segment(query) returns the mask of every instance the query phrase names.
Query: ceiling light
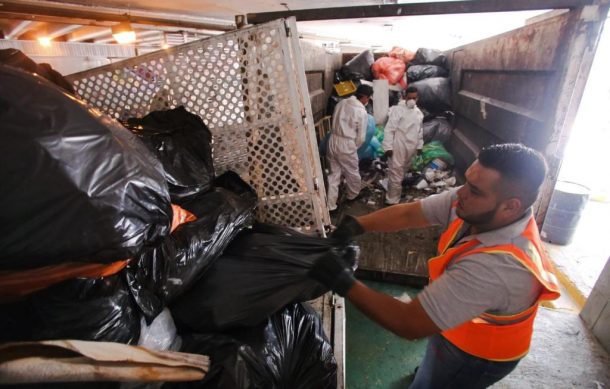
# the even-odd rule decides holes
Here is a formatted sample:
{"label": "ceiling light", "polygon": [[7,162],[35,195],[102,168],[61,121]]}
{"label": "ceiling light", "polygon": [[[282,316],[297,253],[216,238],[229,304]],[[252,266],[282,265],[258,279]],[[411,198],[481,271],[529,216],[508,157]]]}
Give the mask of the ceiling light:
{"label": "ceiling light", "polygon": [[38,41],[41,45],[45,47],[49,47],[51,43],[51,38],[47,36],[41,36],[43,37],[38,37]]}
{"label": "ceiling light", "polygon": [[136,41],[136,35],[129,22],[122,22],[112,27],[112,34],[114,38],[119,44],[123,44],[132,43]]}

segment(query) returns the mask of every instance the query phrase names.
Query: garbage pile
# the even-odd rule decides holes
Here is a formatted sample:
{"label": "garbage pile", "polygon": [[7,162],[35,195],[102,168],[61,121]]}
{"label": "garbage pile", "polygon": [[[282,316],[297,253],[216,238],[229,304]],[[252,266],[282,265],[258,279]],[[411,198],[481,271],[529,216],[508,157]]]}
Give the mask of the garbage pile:
{"label": "garbage pile", "polygon": [[[370,50],[363,51],[346,63],[335,75],[335,93],[329,100],[326,114],[332,114],[334,105],[342,99],[350,96],[360,83],[370,83],[375,80],[387,80],[389,85],[388,100],[390,107],[398,103],[401,91],[410,85],[418,88],[418,98],[417,105],[424,115],[423,130],[424,149],[422,155],[414,158],[410,172],[406,173],[403,185],[406,189],[417,192],[406,197],[416,196],[436,193],[454,186],[456,182],[452,169],[454,164],[453,157],[442,147],[450,139],[453,129],[454,115],[452,111],[450,72],[448,59],[439,49],[419,48],[415,52],[399,47],[395,47],[385,55],[377,58]],[[379,115],[371,100],[367,106],[370,115],[365,142],[358,150],[360,173],[364,185],[372,193],[387,190],[387,181],[383,169],[387,166],[382,145],[384,137],[384,128],[387,115]],[[321,143],[320,154],[324,156],[328,135]],[[336,85],[348,83],[353,87],[340,89]],[[372,123],[380,116],[386,119]]]}
{"label": "garbage pile", "polygon": [[201,387],[335,387],[337,368],[328,338],[323,333],[319,317],[303,303],[329,291],[306,275],[314,260],[330,250],[344,253],[344,258],[356,266],[357,248],[329,240],[305,235],[280,226],[255,224],[255,211],[258,201],[255,191],[233,171],[216,176],[212,156],[212,135],[202,119],[181,107],[127,120],[122,124],[94,110],[40,76],[6,65],[0,65],[0,121],[0,169],[3,224],[0,240],[0,308],[4,314],[0,324],[0,341],[74,339],[135,344],[159,350],[177,350],[212,355],[211,373],[200,382],[171,384]]}

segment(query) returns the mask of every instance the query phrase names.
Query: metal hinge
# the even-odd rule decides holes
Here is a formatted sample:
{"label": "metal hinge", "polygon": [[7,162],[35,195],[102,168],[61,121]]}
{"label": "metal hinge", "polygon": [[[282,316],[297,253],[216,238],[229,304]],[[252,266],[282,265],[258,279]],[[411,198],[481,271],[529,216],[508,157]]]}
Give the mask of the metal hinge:
{"label": "metal hinge", "polygon": [[287,23],[288,22],[284,22],[286,35],[287,37],[291,37],[291,30]]}

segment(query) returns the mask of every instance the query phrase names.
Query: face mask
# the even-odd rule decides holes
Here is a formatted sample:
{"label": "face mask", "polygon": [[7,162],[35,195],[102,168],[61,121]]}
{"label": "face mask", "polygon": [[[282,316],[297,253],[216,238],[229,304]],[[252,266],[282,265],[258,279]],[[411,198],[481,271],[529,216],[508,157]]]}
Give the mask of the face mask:
{"label": "face mask", "polygon": [[407,107],[412,109],[413,108],[417,105],[416,104],[415,100],[411,99],[409,99],[408,101],[407,99],[406,105]]}

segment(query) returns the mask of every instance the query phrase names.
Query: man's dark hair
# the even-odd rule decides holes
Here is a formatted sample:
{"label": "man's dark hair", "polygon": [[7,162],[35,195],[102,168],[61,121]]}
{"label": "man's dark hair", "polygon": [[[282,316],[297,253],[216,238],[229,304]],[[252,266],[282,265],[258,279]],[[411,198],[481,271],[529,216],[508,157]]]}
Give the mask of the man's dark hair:
{"label": "man's dark hair", "polygon": [[536,200],[541,185],[545,178],[547,170],[547,166],[543,155],[539,152],[522,144],[512,143],[497,144],[485,147],[481,150],[478,156],[478,161],[482,166],[496,170],[500,173],[504,184],[500,189],[504,197],[517,197],[521,199],[524,208],[530,207]]}
{"label": "man's dark hair", "polygon": [[413,86],[408,86],[405,90],[403,94],[406,96],[407,94],[412,93],[418,93],[418,91],[417,87]]}
{"label": "man's dark hair", "polygon": [[373,89],[370,85],[362,84],[360,85],[359,85],[356,91],[356,97],[363,97],[361,96],[369,97],[373,95]]}

